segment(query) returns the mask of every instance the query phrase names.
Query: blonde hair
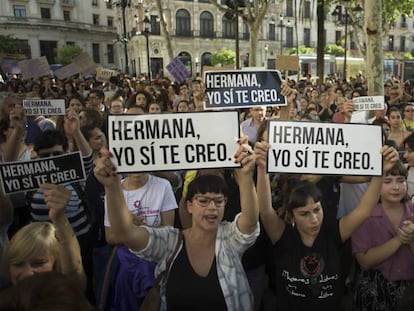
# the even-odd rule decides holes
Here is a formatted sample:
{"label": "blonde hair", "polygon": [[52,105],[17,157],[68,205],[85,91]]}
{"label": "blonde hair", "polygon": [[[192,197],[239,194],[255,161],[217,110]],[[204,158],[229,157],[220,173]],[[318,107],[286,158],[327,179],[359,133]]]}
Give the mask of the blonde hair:
{"label": "blonde hair", "polygon": [[52,223],[44,222],[36,222],[27,225],[22,228],[14,235],[5,251],[3,259],[3,270],[9,275],[11,265],[18,264],[22,262],[27,262],[37,254],[40,253],[46,253],[54,259],[53,271],[61,272],[61,267],[59,253],[59,247],[58,242],[55,236],[55,228]]}

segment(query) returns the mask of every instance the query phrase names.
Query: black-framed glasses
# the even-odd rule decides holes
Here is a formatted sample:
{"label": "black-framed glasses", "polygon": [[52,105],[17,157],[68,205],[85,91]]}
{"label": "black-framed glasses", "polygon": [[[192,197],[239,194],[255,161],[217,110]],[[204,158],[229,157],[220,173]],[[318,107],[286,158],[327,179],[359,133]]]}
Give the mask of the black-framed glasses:
{"label": "black-framed glasses", "polygon": [[64,152],[60,151],[55,151],[51,152],[39,153],[37,154],[39,158],[45,158],[49,157],[58,156],[64,154]]}
{"label": "black-framed glasses", "polygon": [[206,206],[210,205],[211,201],[214,201],[214,203],[217,208],[221,208],[224,207],[227,202],[227,198],[223,196],[218,197],[214,197],[214,198],[202,195],[198,195],[193,197],[193,199],[197,201],[198,204],[202,207],[208,207]]}

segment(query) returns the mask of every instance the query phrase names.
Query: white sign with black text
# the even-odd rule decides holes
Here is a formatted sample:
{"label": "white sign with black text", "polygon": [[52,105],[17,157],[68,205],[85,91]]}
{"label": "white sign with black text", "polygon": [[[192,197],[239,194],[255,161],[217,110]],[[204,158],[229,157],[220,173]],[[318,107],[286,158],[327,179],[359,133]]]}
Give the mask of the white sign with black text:
{"label": "white sign with black text", "polygon": [[357,97],[353,98],[354,106],[354,110],[361,111],[361,110],[365,111],[372,110],[384,110],[385,106],[384,96],[360,96],[362,97]]}
{"label": "white sign with black text", "polygon": [[382,176],[382,158],[380,151],[382,144],[382,127],[377,125],[334,123],[275,121],[268,122],[269,142],[271,146],[268,155],[268,171],[282,173],[320,174],[331,175],[349,175]]}
{"label": "white sign with black text", "polygon": [[65,115],[65,99],[27,99],[23,101],[23,107],[27,116],[32,116],[47,115],[45,116],[54,115]]}
{"label": "white sign with black text", "polygon": [[233,155],[237,148],[237,140],[240,134],[239,121],[239,115],[237,111],[216,112],[132,115],[108,115],[108,137],[109,149],[113,156],[114,163],[118,168],[118,172],[142,172],[212,168],[238,167],[239,165],[234,163]]}

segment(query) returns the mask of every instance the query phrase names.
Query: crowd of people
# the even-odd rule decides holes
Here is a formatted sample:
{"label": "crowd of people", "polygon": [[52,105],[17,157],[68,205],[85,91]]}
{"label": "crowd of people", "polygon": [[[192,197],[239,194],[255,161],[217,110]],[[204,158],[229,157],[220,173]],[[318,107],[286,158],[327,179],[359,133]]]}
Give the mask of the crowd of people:
{"label": "crowd of people", "polygon": [[[0,190],[0,310],[30,310],[30,305],[59,304],[58,310],[137,310],[166,268],[168,278],[161,280],[161,310],[266,310],[265,294],[274,297],[273,310],[344,310],[342,298],[345,294],[353,296],[353,310],[414,310],[414,202],[414,94],[409,84],[393,79],[384,84],[385,109],[366,112],[363,118],[354,114],[353,98],[366,96],[366,83],[361,75],[348,82],[330,77],[320,85],[310,79],[282,81],[281,92],[287,99],[287,106],[261,106],[239,109],[241,135],[233,160],[241,166],[236,169],[211,169],[118,173],[108,149],[107,115],[131,115],[201,112],[207,99],[202,79],[191,79],[179,84],[163,77],[149,82],[144,76],[132,77],[120,74],[100,83],[91,75],[61,81],[50,75],[25,81],[14,78],[3,85],[0,97],[0,154],[2,162],[25,161],[32,159],[57,156],[76,151],[80,151],[87,178],[83,181],[59,185],[46,183],[34,191],[6,195]],[[267,154],[269,149],[267,123],[268,119],[289,120],[300,122],[371,123],[383,127],[383,176],[334,176],[267,173]],[[65,99],[65,115],[25,116],[22,99]],[[61,298],[50,301],[44,295],[42,274],[56,279],[55,297],[81,295],[77,302]],[[21,299],[22,290],[30,294],[30,299]]]}

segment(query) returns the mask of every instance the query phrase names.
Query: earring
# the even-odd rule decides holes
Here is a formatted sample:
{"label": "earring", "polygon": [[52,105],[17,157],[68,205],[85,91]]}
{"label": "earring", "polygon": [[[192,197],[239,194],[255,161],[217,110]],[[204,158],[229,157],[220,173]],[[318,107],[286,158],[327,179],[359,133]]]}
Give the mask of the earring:
{"label": "earring", "polygon": [[295,226],[295,222],[293,220],[291,224],[292,226],[293,229]]}

